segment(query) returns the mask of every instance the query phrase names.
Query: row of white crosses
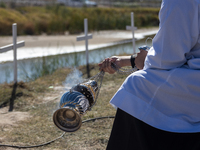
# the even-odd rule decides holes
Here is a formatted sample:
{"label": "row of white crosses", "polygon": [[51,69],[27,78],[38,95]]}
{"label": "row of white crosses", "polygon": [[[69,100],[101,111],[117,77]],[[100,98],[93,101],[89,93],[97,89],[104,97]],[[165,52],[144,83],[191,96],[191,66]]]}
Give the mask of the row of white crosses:
{"label": "row of white crosses", "polygon": [[[87,68],[88,78],[89,76],[89,62],[88,58],[89,60],[88,53],[88,40],[91,39],[92,39],[92,34],[88,34],[88,24],[87,19],[84,19],[84,31],[85,35],[81,36],[79,36],[77,37],[77,41],[80,41],[85,40],[86,54],[86,62]],[[126,26],[126,30],[131,30],[132,32],[132,37],[133,35],[132,41],[133,47],[133,51],[134,55],[136,53],[135,46],[135,42],[134,31],[137,30],[137,27],[134,26],[134,14],[135,13],[131,12],[131,26]]]}
{"label": "row of white crosses", "polygon": [[13,50],[14,62],[13,60],[14,66],[14,84],[18,83],[17,82],[17,48],[19,48],[25,46],[25,42],[23,41],[17,42],[17,25],[15,22],[12,26],[13,43],[13,44],[8,45],[1,47],[0,48],[0,53],[6,52],[12,50]]}
{"label": "row of white crosses", "polygon": [[[23,41],[17,42],[17,25],[15,22],[12,26],[13,38],[13,44],[8,45],[3,47],[0,47],[0,53],[6,52],[10,50],[13,50],[14,61],[14,83],[17,83],[17,48],[19,48],[25,46],[25,42]],[[86,61],[88,77],[90,76],[89,73],[89,65],[88,48],[88,40],[91,39],[92,39],[92,34],[88,34],[88,23],[87,19],[84,19],[84,31],[85,35],[77,37],[77,41],[80,41],[85,40],[86,56]],[[134,54],[136,53],[135,48],[135,44],[134,31],[138,28],[134,27],[134,15],[132,11],[131,16],[131,26],[126,26],[126,29],[132,31],[133,39],[132,37],[133,49]]]}

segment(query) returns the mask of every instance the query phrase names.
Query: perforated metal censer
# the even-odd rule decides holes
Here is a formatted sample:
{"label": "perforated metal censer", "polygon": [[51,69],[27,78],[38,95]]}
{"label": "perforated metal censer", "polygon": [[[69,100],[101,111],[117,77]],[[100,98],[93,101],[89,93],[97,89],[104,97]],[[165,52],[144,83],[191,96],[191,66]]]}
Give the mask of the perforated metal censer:
{"label": "perforated metal censer", "polygon": [[81,127],[82,121],[81,117],[89,110],[93,107],[96,102],[101,86],[103,77],[104,76],[104,72],[103,71],[92,77],[86,81],[82,83],[80,83],[73,87],[67,92],[63,94],[60,100],[60,109],[56,110],[53,115],[53,120],[55,125],[60,129],[66,132],[73,132],[77,130]]}

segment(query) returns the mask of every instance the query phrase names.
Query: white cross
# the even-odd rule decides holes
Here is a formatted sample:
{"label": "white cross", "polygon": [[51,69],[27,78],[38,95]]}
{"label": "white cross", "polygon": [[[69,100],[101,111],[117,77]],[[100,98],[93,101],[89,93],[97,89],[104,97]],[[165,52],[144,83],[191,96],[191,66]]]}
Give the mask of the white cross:
{"label": "white cross", "polygon": [[17,25],[15,22],[12,26],[13,40],[13,44],[8,45],[6,46],[0,47],[0,53],[6,52],[10,50],[13,50],[14,60],[14,83],[18,82],[17,81],[17,48],[19,48],[25,46],[25,42],[24,41],[16,42],[17,40]]}
{"label": "white cross", "polygon": [[91,39],[92,39],[92,34],[88,34],[88,23],[87,19],[84,19],[84,31],[85,35],[81,36],[77,36],[77,41],[80,41],[85,40],[86,54],[86,61],[87,67],[88,75],[89,77],[89,62],[88,58],[89,60],[88,53],[88,40]]}
{"label": "white cross", "polygon": [[134,27],[134,14],[135,13],[131,12],[131,26],[126,26],[126,30],[132,30],[133,40],[132,38],[133,50],[134,54],[136,54],[135,46],[135,42],[134,31],[137,30],[137,27]]}

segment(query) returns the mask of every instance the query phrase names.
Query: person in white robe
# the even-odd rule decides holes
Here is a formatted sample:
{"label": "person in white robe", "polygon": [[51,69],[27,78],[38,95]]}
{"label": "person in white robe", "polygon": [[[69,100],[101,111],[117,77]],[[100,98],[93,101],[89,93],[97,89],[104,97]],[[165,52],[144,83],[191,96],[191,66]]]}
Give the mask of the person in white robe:
{"label": "person in white robe", "polygon": [[[113,105],[117,108],[125,112],[131,116],[150,126],[159,130],[171,133],[184,133],[188,135],[200,134],[200,0],[163,0],[159,14],[160,23],[158,32],[153,39],[153,44],[148,52],[141,50],[135,59],[135,65],[140,70],[133,73],[127,77],[127,78],[113,97],[110,102]],[[111,67],[111,63],[115,63],[121,67],[131,65],[130,56],[115,56],[106,59],[101,63],[99,65],[102,70],[111,74],[116,71]],[[200,135],[198,138],[200,144]]]}

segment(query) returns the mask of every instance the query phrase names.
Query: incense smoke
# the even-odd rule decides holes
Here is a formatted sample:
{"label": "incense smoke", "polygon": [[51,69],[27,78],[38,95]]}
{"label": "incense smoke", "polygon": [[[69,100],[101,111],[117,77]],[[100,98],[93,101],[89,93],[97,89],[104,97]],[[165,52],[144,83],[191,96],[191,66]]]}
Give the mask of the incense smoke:
{"label": "incense smoke", "polygon": [[63,83],[65,90],[65,91],[69,91],[71,88],[79,83],[83,82],[82,73],[82,72],[78,70],[75,68],[74,68],[72,72],[68,75]]}

